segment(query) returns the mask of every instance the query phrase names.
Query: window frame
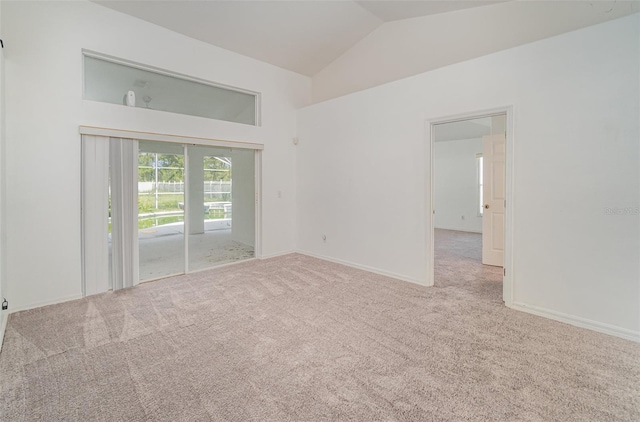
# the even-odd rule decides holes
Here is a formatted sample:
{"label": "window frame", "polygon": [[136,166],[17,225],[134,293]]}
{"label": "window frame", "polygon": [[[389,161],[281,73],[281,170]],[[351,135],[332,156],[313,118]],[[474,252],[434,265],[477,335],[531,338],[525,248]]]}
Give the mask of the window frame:
{"label": "window frame", "polygon": [[[87,98],[85,90],[86,85],[85,80],[85,58],[87,57],[105,61],[116,64],[175,78],[236,92],[251,95],[255,97],[255,125],[248,124],[246,125],[258,127],[262,126],[262,115],[261,110],[262,100],[262,96],[260,92],[244,89],[229,85],[214,82],[204,79],[152,66],[86,49],[82,49],[81,52],[82,57],[81,61],[82,71],[82,99],[89,101],[97,101]],[[203,118],[207,117],[195,116],[177,112],[163,111],[171,113]],[[211,118],[211,120],[226,121],[223,120]],[[247,123],[231,122],[229,123],[245,124]],[[164,110],[155,110],[159,112]]]}

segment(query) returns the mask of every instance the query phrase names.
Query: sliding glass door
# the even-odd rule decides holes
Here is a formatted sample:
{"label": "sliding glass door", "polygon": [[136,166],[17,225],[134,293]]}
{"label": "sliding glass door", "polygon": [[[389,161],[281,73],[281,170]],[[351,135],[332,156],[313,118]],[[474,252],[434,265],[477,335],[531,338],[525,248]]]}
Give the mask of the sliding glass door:
{"label": "sliding glass door", "polygon": [[83,134],[82,159],[82,262],[83,294],[88,295],[134,286],[142,282],[188,273],[255,257],[256,247],[258,193],[256,173],[260,161],[259,148],[249,149],[207,146],[149,139],[141,140],[87,134]]}
{"label": "sliding glass door", "polygon": [[137,190],[138,200],[138,224],[137,231],[139,250],[139,278],[141,282],[183,273],[185,269],[185,246],[184,242],[185,212],[185,164],[184,147],[179,144],[157,142],[139,141]]}
{"label": "sliding glass door", "polygon": [[187,146],[188,166],[188,242],[187,246],[188,256],[188,271],[195,271],[226,263],[254,257],[255,221],[255,169],[254,151],[204,146]]}
{"label": "sliding glass door", "polygon": [[135,188],[137,195],[137,232],[140,282],[206,269],[218,265],[255,257],[255,151],[247,150],[146,141],[140,141],[138,152],[138,178]]}

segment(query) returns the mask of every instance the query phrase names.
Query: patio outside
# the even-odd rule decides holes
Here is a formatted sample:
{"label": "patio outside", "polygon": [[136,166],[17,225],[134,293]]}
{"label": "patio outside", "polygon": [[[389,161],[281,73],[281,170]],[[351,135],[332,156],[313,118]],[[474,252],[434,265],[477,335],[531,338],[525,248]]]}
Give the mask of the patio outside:
{"label": "patio outside", "polygon": [[[172,154],[148,152],[140,152],[138,170],[138,228],[139,250],[139,273],[141,282],[183,273],[185,266],[185,171],[184,154]],[[233,205],[232,159],[228,157],[206,155],[202,157],[202,184],[192,188],[192,195],[203,198],[201,211],[196,213],[187,209],[191,216],[188,243],[189,272],[200,270],[223,264],[254,257],[254,247],[234,239],[233,232]],[[111,235],[111,222],[108,229]]]}

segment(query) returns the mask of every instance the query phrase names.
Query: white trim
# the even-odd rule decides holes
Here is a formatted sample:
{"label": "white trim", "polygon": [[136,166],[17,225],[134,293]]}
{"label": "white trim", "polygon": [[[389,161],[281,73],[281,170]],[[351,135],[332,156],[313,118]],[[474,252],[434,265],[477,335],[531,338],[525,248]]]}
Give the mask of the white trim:
{"label": "white trim", "polygon": [[71,301],[76,300],[84,298],[81,293],[69,296],[56,299],[38,302],[33,303],[25,305],[9,310],[9,314],[11,314],[23,311],[39,308],[51,305],[54,305]]}
{"label": "white trim", "polygon": [[[476,111],[463,113],[436,118],[427,119],[428,122],[432,124],[442,124],[447,123],[462,122],[467,120],[480,118],[493,117],[503,115],[512,109],[512,106],[508,106],[506,107],[502,107]],[[478,139],[476,138],[468,138],[471,139]]]}
{"label": "white trim", "polygon": [[513,303],[515,279],[514,241],[515,227],[514,223],[515,215],[514,210],[515,198],[514,179],[515,181],[514,166],[514,161],[515,157],[514,150],[514,106],[510,106],[506,108],[506,116],[505,157],[505,164],[506,168],[505,172],[505,198],[506,202],[505,209],[505,235],[504,266],[505,270],[503,280],[503,300],[508,307]]}
{"label": "white trim", "polygon": [[2,350],[2,348],[7,325],[9,317],[8,313],[6,312],[0,312],[0,320],[1,318],[0,325],[0,353]]}
{"label": "white trim", "polygon": [[514,173],[513,161],[514,157],[514,124],[513,119],[514,105],[504,107],[477,111],[450,116],[426,119],[426,125],[425,130],[428,148],[427,161],[429,168],[426,179],[425,199],[428,225],[425,235],[428,256],[426,274],[427,285],[431,287],[434,283],[434,255],[435,251],[434,234],[435,225],[433,195],[433,178],[434,160],[433,151],[435,142],[434,131],[434,125],[439,124],[457,122],[477,118],[506,115],[506,126],[505,155],[506,173],[505,178],[506,192],[504,266],[506,273],[503,279],[503,299],[506,305],[510,306],[513,302],[513,288],[515,277],[515,273],[513,253],[514,241],[514,191],[513,187]]}
{"label": "white trim", "polygon": [[[4,48],[0,48],[0,231],[2,234],[0,237],[0,294],[0,301],[3,301],[7,295],[6,258],[6,236],[4,235],[6,228],[6,191],[7,184],[6,169],[7,165],[6,154],[7,149],[6,134],[6,78]],[[8,317],[8,312],[0,310],[0,351],[2,347]]]}
{"label": "white trim", "polygon": [[435,282],[434,268],[435,268],[435,231],[434,187],[434,166],[435,134],[434,123],[426,120],[427,154],[427,159],[428,167],[425,173],[425,210],[427,213],[427,230],[425,230],[425,249],[427,253],[426,283],[427,286],[434,286]]}
{"label": "white trim", "polygon": [[79,125],[79,133],[83,135],[90,135],[128,139],[143,140],[184,144],[191,145],[197,145],[221,147],[228,148],[245,149],[260,150],[264,149],[264,144],[226,140],[175,135],[150,132],[144,132]]}
{"label": "white trim", "polygon": [[629,340],[640,343],[640,331],[635,331],[612,325],[592,320],[555,311],[540,307],[519,302],[512,302],[508,307],[515,310],[520,311],[561,322],[602,333]]}
{"label": "white trim", "polygon": [[[476,216],[482,218],[483,216],[483,193],[484,185],[483,170],[484,164],[483,153],[477,153],[476,156]],[[482,163],[482,166],[479,164]]]}
{"label": "white trim", "polygon": [[362,270],[384,276],[422,286],[426,286],[425,282],[419,280],[414,278],[405,276],[400,274],[387,271],[365,265],[357,264],[352,262],[325,256],[302,250],[298,250],[296,253],[331,262]]}

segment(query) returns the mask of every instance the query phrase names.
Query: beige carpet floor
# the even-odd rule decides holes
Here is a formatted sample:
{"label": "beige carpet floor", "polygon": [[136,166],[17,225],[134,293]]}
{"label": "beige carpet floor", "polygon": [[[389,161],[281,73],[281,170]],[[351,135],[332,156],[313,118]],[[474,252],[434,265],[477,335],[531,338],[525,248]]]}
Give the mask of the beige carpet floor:
{"label": "beige carpet floor", "polygon": [[440,287],[427,288],[300,255],[294,254],[262,261],[255,260],[190,275],[153,282],[130,289],[14,314],[10,318],[0,359],[0,421],[149,421],[640,421],[640,345],[631,342],[511,310],[501,305],[499,281],[440,281]]}
{"label": "beige carpet floor", "polygon": [[435,285],[440,287],[453,286],[472,291],[488,300],[502,301],[502,277],[503,271],[502,267],[482,265],[482,235],[478,233],[473,233],[439,229],[435,229],[434,279]]}

